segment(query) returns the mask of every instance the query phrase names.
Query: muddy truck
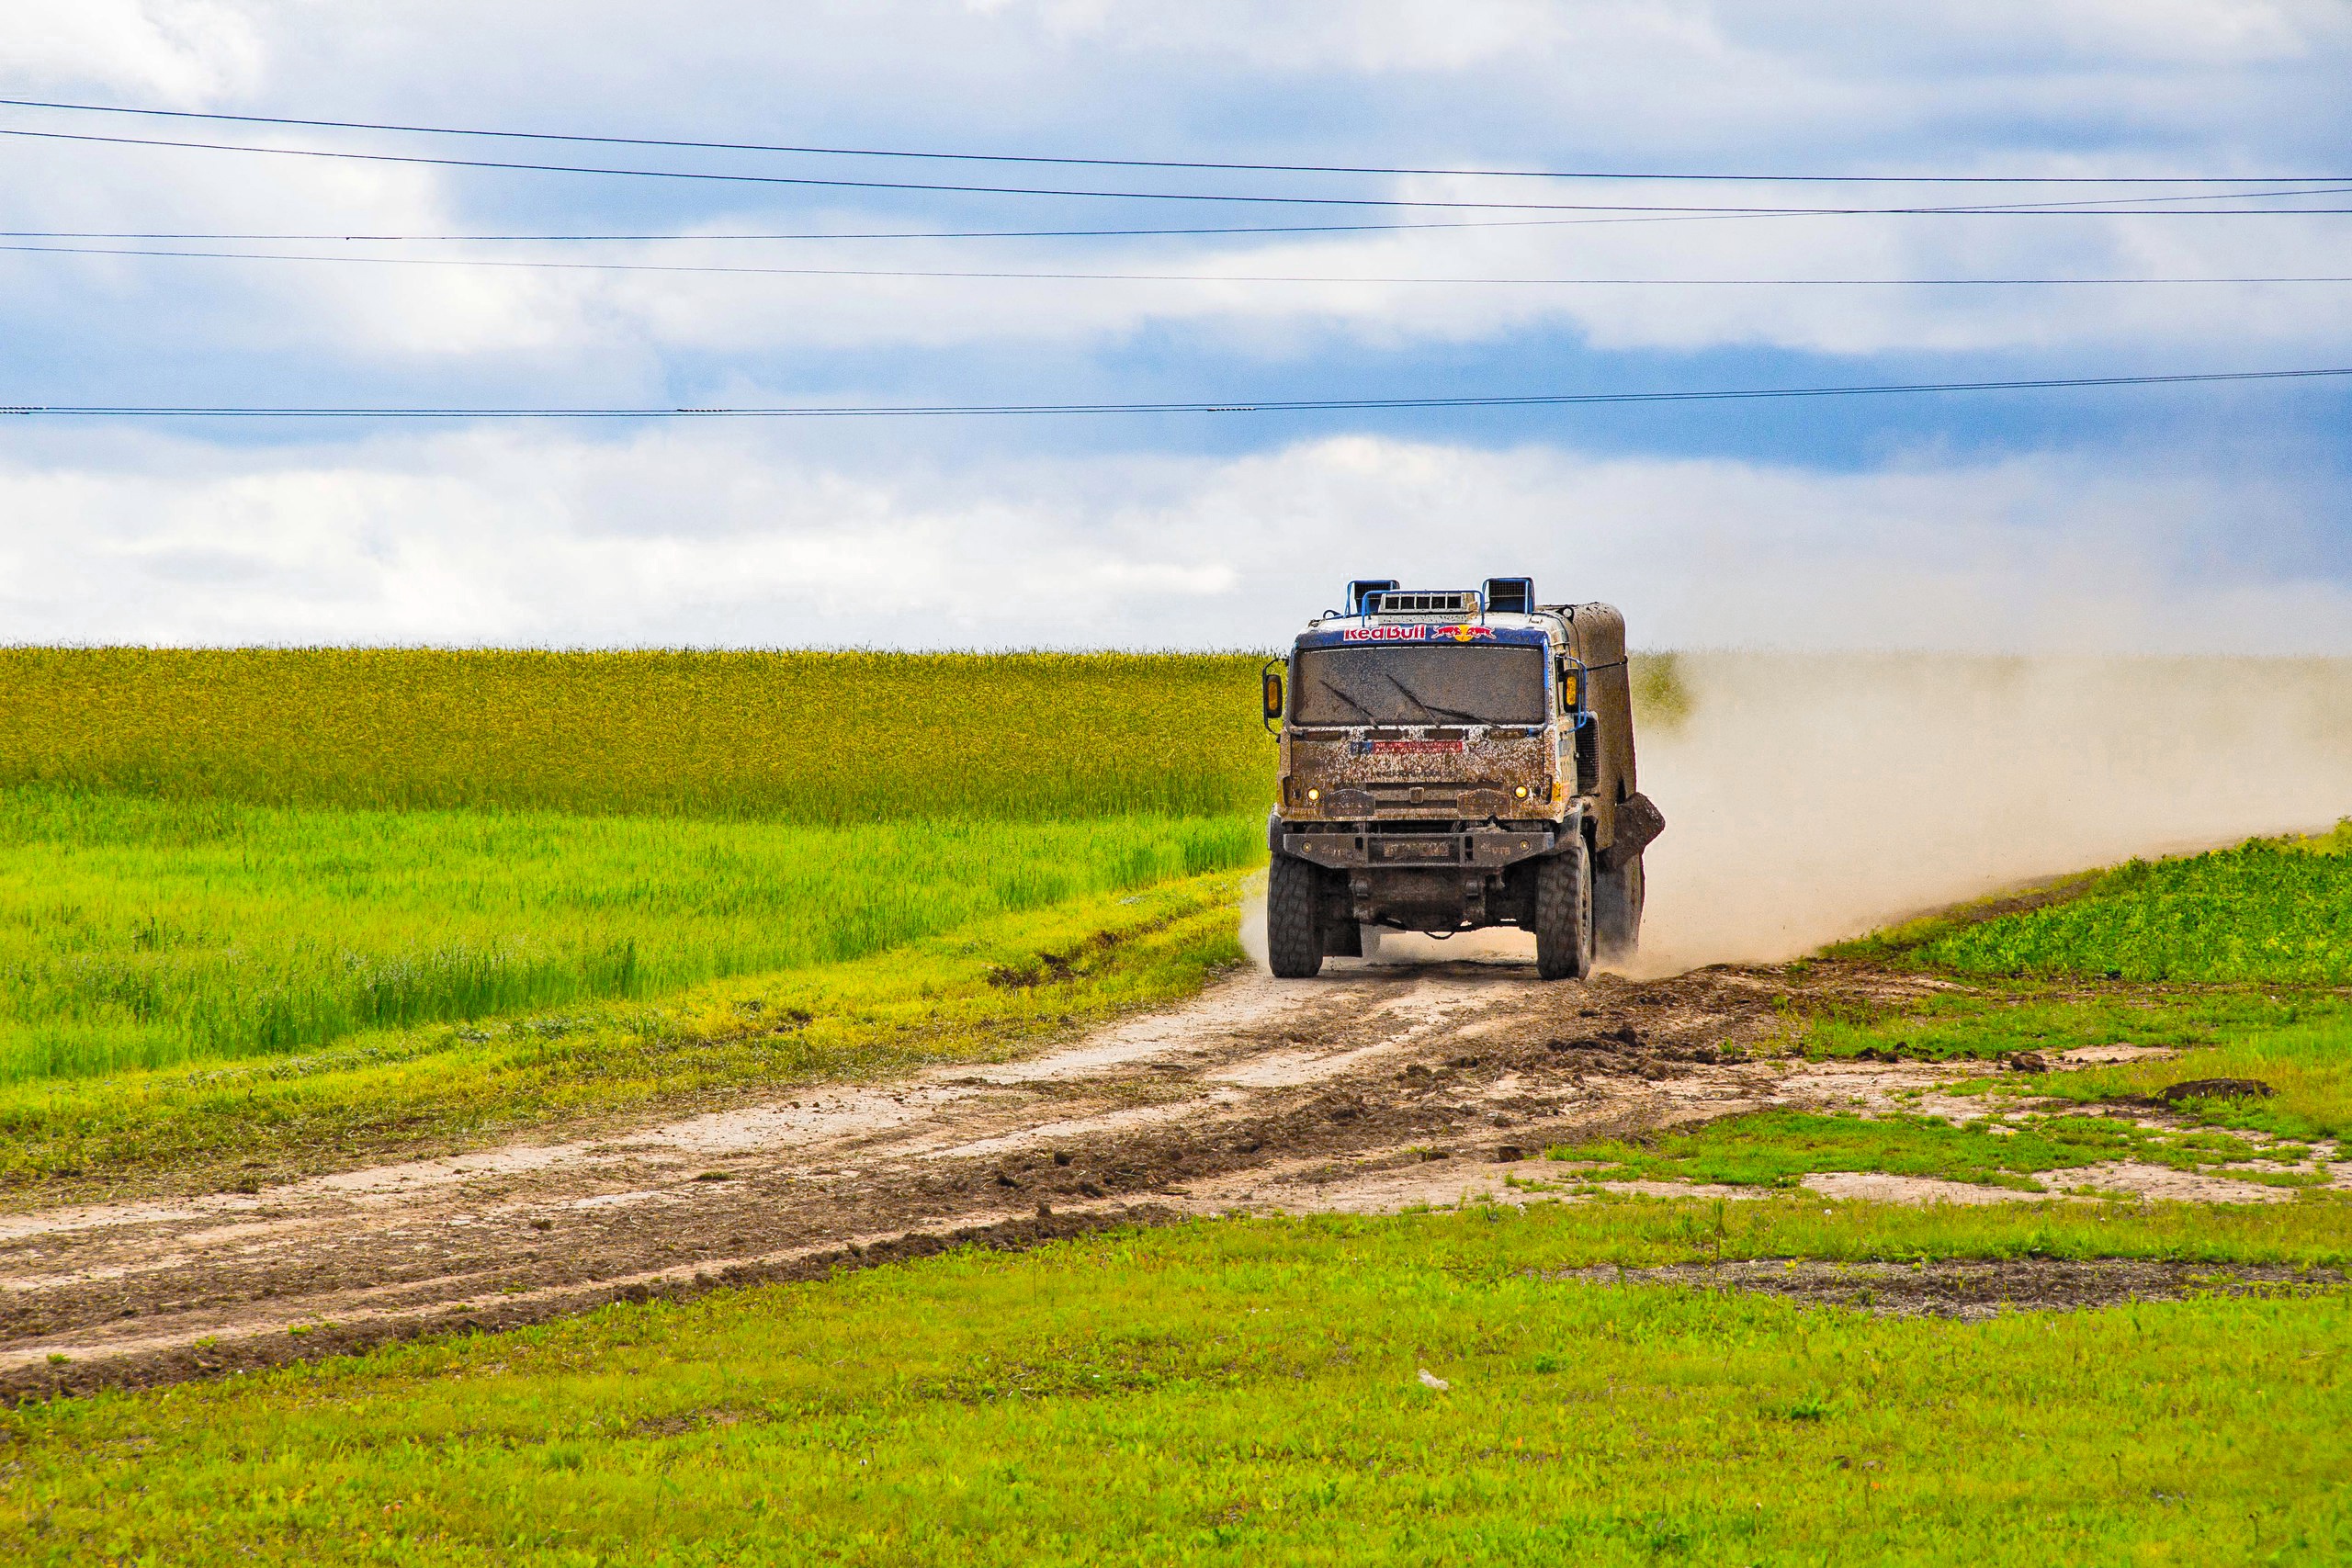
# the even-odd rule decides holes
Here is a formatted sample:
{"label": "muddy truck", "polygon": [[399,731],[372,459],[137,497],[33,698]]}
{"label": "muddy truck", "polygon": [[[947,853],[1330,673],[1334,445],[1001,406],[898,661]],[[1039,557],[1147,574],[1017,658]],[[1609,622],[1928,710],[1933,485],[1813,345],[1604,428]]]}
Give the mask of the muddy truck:
{"label": "muddy truck", "polygon": [[1343,611],[1325,611],[1262,672],[1267,726],[1280,728],[1279,802],[1268,819],[1271,866],[1264,922],[1270,964],[1277,977],[1314,977],[1327,956],[1374,956],[1384,930],[1442,936],[1502,925],[1532,931],[1544,979],[1584,978],[1598,962],[1624,962],[1636,950],[1644,902],[1643,852],[1664,828],[1662,814],[1638,791],[1623,618],[1606,604],[1537,605],[1530,578],[1489,579],[1479,591],[1403,591],[1394,580],[1350,582]]}

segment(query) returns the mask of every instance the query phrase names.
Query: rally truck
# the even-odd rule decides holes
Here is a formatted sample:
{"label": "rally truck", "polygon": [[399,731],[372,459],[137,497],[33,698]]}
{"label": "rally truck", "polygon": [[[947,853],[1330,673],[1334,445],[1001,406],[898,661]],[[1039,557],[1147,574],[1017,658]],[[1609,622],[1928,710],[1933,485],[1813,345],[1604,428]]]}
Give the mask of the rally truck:
{"label": "rally truck", "polygon": [[1623,616],[1606,604],[1537,605],[1530,578],[1497,578],[1472,591],[1404,591],[1395,580],[1350,582],[1343,610],[1325,611],[1263,672],[1265,721],[1279,733],[1279,802],[1269,818],[1270,874],[1264,921],[1270,966],[1277,977],[1314,977],[1327,956],[1372,956],[1384,930],[1439,935],[1510,925],[1532,932],[1544,979],[1584,978],[1598,962],[1624,962],[1637,946],[1644,900],[1643,852],[1664,828],[1663,816],[1637,789]]}

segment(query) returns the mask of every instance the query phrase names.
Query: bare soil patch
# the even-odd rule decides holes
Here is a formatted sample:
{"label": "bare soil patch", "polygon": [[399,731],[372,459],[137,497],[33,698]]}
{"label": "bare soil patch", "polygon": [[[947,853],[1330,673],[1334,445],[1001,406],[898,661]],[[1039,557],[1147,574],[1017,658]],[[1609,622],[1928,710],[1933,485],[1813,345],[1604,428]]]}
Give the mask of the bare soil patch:
{"label": "bare soil patch", "polygon": [[2014,1311],[2070,1311],[2147,1301],[2172,1301],[2215,1295],[2303,1295],[2343,1292],[2348,1284],[2341,1270],[2132,1260],[2018,1259],[1932,1261],[1918,1264],[1762,1260],[1632,1269],[1604,1266],[1562,1273],[1558,1278],[1608,1284],[1672,1284],[1710,1291],[1748,1291],[1895,1315],[1928,1315],[1973,1321]]}

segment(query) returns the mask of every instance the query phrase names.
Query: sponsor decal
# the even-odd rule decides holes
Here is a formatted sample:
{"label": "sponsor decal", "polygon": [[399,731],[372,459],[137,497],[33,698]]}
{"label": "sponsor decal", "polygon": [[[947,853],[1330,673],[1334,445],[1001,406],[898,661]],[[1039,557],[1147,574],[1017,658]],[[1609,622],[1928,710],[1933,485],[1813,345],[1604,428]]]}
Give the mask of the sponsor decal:
{"label": "sponsor decal", "polygon": [[1483,640],[1495,640],[1495,629],[1487,626],[1464,624],[1441,626],[1418,623],[1409,625],[1345,627],[1340,635],[1344,642],[1422,642],[1431,640],[1451,640],[1462,643]]}
{"label": "sponsor decal", "polygon": [[1384,755],[1397,754],[1411,755],[1462,754],[1465,751],[1464,742],[1458,740],[1378,740],[1368,743],[1371,753]]}

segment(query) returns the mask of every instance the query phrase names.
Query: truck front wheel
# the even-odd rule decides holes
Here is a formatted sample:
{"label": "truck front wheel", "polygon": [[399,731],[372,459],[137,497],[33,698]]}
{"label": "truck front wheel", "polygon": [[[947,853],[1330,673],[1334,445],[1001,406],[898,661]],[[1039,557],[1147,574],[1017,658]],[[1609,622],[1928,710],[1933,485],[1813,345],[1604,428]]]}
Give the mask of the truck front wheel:
{"label": "truck front wheel", "polygon": [[1601,961],[1616,964],[1629,963],[1637,953],[1645,888],[1642,858],[1637,854],[1620,868],[1600,874],[1594,881],[1594,909],[1598,956]]}
{"label": "truck front wheel", "polygon": [[1535,931],[1539,976],[1545,980],[1583,979],[1590,974],[1594,961],[1593,880],[1589,852],[1581,839],[1576,839],[1566,850],[1539,863],[1536,886]]}
{"label": "truck front wheel", "polygon": [[1319,868],[1308,862],[1276,852],[1270,864],[1265,919],[1269,965],[1275,977],[1309,978],[1320,973],[1325,950],[1318,921]]}

